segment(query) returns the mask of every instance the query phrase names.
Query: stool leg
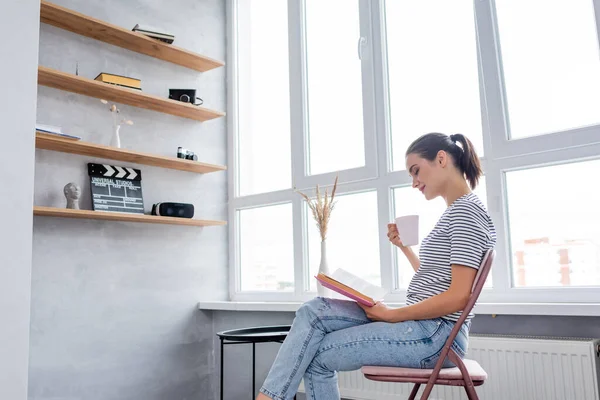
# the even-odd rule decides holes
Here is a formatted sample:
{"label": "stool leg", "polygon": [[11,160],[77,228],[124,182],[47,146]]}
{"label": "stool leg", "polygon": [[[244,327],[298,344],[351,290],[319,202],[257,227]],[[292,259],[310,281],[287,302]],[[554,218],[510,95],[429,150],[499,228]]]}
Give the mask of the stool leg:
{"label": "stool leg", "polygon": [[224,378],[224,345],[222,337],[221,339],[221,355],[220,376],[220,399],[223,400],[224,398],[223,390]]}
{"label": "stool leg", "polygon": [[255,344],[253,341],[252,346],[252,364],[253,362],[252,369],[252,398],[253,400],[256,392],[255,391]]}

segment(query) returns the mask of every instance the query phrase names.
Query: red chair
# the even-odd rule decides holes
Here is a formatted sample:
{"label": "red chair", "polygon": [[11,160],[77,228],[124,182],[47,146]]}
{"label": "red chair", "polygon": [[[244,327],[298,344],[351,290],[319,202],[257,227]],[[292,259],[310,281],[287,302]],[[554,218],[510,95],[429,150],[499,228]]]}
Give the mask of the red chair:
{"label": "red chair", "polygon": [[[434,369],[421,369],[373,366],[365,366],[360,369],[366,378],[374,381],[414,383],[413,389],[408,400],[414,400],[421,385],[426,384],[421,400],[427,400],[435,385],[461,386],[465,388],[469,400],[479,400],[474,387],[482,385],[487,377],[487,373],[475,360],[461,359],[451,347],[461,327],[477,300],[480,294],[491,268],[495,254],[495,250],[491,249],[486,252],[481,265],[475,278],[470,298],[459,319],[452,331],[445,344],[439,359]],[[453,368],[441,368],[447,356],[457,367]]]}

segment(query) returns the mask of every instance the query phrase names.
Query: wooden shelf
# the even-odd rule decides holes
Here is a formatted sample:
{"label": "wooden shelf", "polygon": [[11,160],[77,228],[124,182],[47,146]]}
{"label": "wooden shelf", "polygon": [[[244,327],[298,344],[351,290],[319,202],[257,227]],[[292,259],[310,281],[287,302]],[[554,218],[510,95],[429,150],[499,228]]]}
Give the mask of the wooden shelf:
{"label": "wooden shelf", "polygon": [[36,132],[36,147],[42,149],[108,159],[172,169],[198,173],[207,173],[226,170],[225,166],[209,164],[196,161],[185,160],[173,157],[166,157],[123,149],[115,148],[82,141],[66,139],[58,137],[52,137],[41,132]]}
{"label": "wooden shelf", "polygon": [[140,90],[127,88],[89,79],[55,70],[46,67],[38,66],[38,84],[58,89],[93,97],[169,114],[200,121],[204,121],[224,116],[225,113],[216,111],[182,102],[147,94]]}
{"label": "wooden shelf", "polygon": [[226,225],[226,221],[212,220],[203,220],[183,218],[169,217],[140,214],[113,212],[96,211],[88,210],[78,210],[38,206],[34,206],[33,214],[37,216],[57,217],[83,219],[91,219],[113,221],[135,222],[195,226],[215,226]]}
{"label": "wooden shelf", "polygon": [[85,36],[133,51],[199,71],[204,72],[224,65],[224,63],[148,37],[142,34],[113,25],[46,1],[41,0],[41,22]]}

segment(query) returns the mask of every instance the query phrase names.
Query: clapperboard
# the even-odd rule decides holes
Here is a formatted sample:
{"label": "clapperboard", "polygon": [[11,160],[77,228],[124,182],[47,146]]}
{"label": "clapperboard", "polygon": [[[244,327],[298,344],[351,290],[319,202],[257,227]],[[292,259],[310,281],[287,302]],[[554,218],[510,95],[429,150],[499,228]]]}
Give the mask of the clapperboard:
{"label": "clapperboard", "polygon": [[122,212],[144,214],[144,208],[141,181],[141,171],[137,169],[103,164],[88,163],[88,173],[90,177],[90,182],[93,207],[93,211],[99,211]]}

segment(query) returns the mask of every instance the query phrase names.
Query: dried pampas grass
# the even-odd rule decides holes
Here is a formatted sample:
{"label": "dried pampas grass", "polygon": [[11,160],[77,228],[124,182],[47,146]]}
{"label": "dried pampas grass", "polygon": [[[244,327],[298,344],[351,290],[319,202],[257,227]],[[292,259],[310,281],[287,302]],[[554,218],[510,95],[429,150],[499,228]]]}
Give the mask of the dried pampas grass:
{"label": "dried pampas grass", "polygon": [[338,180],[337,175],[330,196],[326,188],[323,196],[320,195],[319,185],[316,186],[316,199],[311,199],[305,194],[299,191],[298,192],[306,201],[312,213],[321,237],[322,241],[326,240],[329,221],[331,217],[332,210],[334,209],[335,203],[334,199]]}

